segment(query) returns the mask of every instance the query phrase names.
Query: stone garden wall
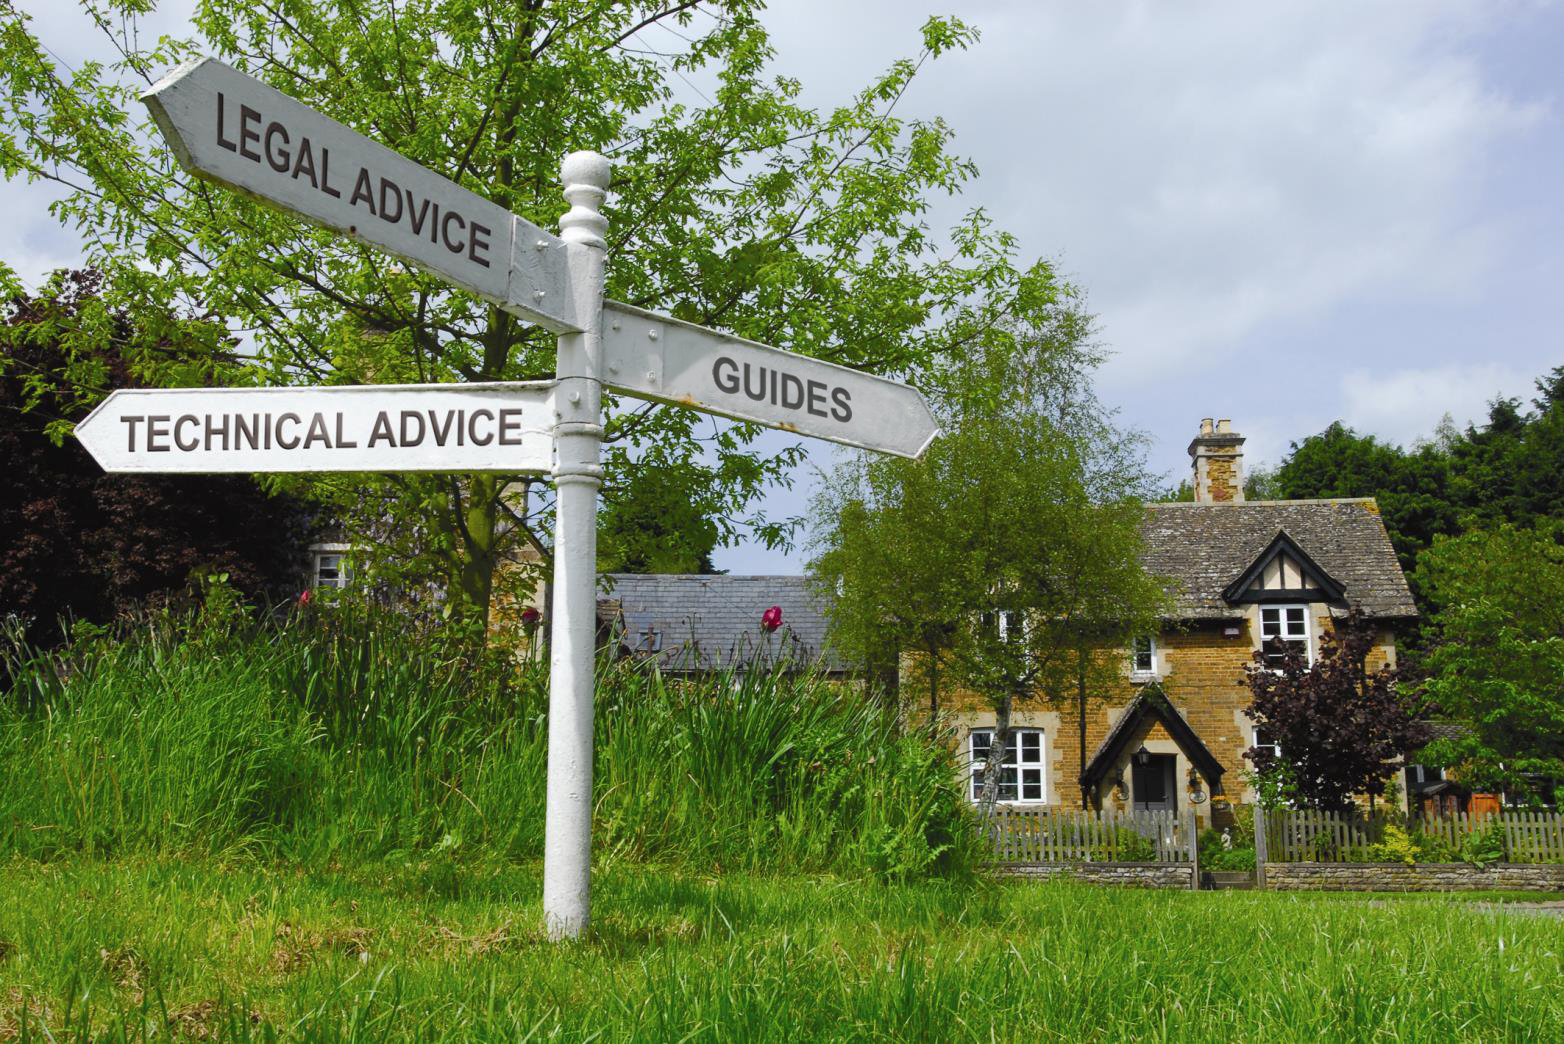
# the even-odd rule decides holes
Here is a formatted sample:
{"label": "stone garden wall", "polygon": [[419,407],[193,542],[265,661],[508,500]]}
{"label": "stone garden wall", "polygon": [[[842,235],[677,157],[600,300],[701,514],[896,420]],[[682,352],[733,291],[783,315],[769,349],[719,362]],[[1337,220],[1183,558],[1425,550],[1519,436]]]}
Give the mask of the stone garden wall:
{"label": "stone garden wall", "polygon": [[1084,882],[1147,888],[1190,889],[1193,869],[1189,863],[1121,862],[1082,862],[1078,863],[1016,863],[995,867],[996,871],[1002,876],[1042,879],[1061,877],[1071,877]]}
{"label": "stone garden wall", "polygon": [[1404,864],[1291,862],[1264,864],[1265,888],[1278,891],[1320,890],[1329,891],[1564,891],[1564,864],[1496,864],[1484,867],[1460,863],[1419,864],[1410,866]]}

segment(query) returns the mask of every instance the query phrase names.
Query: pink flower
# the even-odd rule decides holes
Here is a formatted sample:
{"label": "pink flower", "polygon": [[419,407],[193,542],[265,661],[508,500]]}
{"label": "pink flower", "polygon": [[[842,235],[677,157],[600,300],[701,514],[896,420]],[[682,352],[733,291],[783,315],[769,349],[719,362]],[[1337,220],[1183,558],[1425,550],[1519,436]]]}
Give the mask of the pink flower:
{"label": "pink flower", "polygon": [[768,632],[774,632],[782,625],[782,610],[780,606],[773,605],[762,613],[761,622],[762,628]]}
{"label": "pink flower", "polygon": [[313,600],[311,591],[306,589],[298,596],[297,605],[301,608],[307,607]]}
{"label": "pink flower", "polygon": [[534,607],[528,606],[521,611],[520,615],[520,619],[524,627],[530,629],[536,627],[541,618],[541,613]]}

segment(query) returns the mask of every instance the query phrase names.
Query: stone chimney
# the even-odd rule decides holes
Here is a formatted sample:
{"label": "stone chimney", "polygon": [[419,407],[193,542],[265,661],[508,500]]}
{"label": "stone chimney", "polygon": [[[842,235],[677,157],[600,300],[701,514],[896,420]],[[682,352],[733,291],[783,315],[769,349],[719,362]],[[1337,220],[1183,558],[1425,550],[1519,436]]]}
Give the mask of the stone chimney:
{"label": "stone chimney", "polygon": [[1193,464],[1194,499],[1197,504],[1243,503],[1242,445],[1246,439],[1232,431],[1230,420],[1205,418],[1201,422],[1199,435],[1193,439],[1188,448]]}

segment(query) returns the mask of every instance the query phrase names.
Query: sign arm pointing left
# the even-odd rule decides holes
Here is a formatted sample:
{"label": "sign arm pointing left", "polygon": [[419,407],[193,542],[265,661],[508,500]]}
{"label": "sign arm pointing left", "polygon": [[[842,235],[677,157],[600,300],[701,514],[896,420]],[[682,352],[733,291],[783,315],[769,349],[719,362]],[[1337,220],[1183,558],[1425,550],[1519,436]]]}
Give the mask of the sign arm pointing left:
{"label": "sign arm pointing left", "polygon": [[220,61],[202,57],[179,67],[141,96],[182,168],[264,203],[403,258],[437,276],[520,317],[559,332],[576,332],[586,325],[576,315],[563,241],[524,219]]}

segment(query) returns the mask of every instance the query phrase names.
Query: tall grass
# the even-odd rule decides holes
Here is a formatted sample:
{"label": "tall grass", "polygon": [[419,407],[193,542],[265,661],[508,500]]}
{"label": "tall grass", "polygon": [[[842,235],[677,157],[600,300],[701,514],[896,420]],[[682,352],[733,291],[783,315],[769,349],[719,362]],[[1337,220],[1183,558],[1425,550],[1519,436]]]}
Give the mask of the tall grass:
{"label": "tall grass", "polygon": [[[396,617],[345,605],[280,623],[252,623],[232,613],[155,618],[131,637],[86,639],[49,656],[11,648],[0,722],[0,850],[34,858],[131,852],[251,853],[321,865],[404,859],[451,867],[466,860],[533,858],[541,854],[546,756],[546,672],[493,651],[476,653],[416,633]],[[598,678],[596,824],[599,851],[610,857],[717,868],[829,870],[892,877],[963,872],[977,856],[948,754],[898,730],[895,720],[857,690],[810,675],[776,671],[676,681],[647,670],[604,664]]]}

